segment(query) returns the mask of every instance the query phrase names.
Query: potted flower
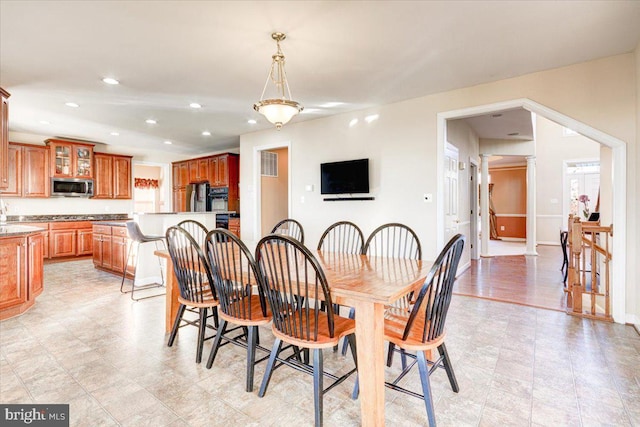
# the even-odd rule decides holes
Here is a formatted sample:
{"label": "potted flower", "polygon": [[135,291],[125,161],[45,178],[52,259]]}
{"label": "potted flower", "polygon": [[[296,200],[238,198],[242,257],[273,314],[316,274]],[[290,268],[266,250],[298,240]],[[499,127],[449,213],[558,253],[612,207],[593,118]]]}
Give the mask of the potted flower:
{"label": "potted flower", "polygon": [[579,202],[584,204],[584,207],[582,212],[584,216],[585,219],[588,219],[590,214],[589,206],[589,202],[590,200],[588,196],[589,195],[583,194],[579,196],[578,200]]}

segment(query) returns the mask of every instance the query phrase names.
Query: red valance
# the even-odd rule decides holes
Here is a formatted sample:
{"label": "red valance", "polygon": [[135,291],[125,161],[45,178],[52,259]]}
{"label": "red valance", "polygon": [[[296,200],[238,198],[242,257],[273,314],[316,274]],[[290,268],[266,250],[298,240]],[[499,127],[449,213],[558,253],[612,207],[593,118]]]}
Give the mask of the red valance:
{"label": "red valance", "polygon": [[153,179],[134,178],[134,184],[135,188],[146,189],[155,189],[159,188],[159,180]]}

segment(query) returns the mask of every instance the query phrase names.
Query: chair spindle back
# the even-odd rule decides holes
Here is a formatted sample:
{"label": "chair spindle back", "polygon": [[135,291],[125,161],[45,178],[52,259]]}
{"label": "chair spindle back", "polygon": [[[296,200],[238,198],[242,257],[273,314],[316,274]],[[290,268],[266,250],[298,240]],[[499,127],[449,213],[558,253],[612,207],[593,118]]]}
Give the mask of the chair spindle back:
{"label": "chair spindle back", "polygon": [[[422,328],[421,334],[422,342],[431,341],[442,335],[448,310],[451,300],[453,286],[459,262],[463,251],[465,238],[459,233],[449,241],[434,263],[416,299],[404,331],[403,339],[407,339],[413,328]],[[424,318],[420,315],[424,311]]]}
{"label": "chair spindle back", "polygon": [[333,224],[327,228],[321,237],[318,246],[318,250],[351,254],[361,254],[363,249],[364,239],[361,229],[354,223],[347,221],[341,221]]}
{"label": "chair spindle back", "polygon": [[[325,274],[318,262],[311,252],[298,241],[288,236],[276,235],[269,235],[259,241],[256,251],[256,259],[262,279],[263,292],[269,302],[273,317],[273,323],[276,329],[285,335],[298,339],[309,341],[317,341],[320,327],[330,337],[334,337],[334,315],[330,292]],[[321,300],[326,301],[326,325],[318,324],[321,311]]]}
{"label": "chair spindle back", "polygon": [[212,286],[213,281],[210,267],[204,254],[200,246],[192,236],[192,235],[182,228],[177,226],[172,226],[166,231],[167,248],[173,264],[176,278],[179,284],[180,292],[180,296],[184,299],[194,303],[202,303],[212,298],[215,298],[215,291]]}

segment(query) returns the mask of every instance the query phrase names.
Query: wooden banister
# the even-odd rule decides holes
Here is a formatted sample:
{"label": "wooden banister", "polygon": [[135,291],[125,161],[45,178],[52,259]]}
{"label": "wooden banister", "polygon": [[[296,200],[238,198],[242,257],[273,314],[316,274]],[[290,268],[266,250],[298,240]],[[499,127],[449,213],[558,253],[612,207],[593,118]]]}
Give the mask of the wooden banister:
{"label": "wooden banister", "polygon": [[[603,226],[596,222],[582,222],[578,216],[569,215],[568,226],[568,240],[569,254],[568,281],[566,289],[567,294],[567,313],[574,315],[603,320],[612,321],[610,306],[610,263],[612,259],[610,238],[613,234],[613,225]],[[586,298],[588,307],[583,307]]]}

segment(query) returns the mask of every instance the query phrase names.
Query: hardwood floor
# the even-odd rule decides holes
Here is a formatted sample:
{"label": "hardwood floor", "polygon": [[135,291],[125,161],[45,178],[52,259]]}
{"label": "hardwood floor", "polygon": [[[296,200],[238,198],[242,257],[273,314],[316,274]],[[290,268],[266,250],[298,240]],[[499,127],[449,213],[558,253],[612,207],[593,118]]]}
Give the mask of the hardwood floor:
{"label": "hardwood floor", "polygon": [[459,276],[454,287],[454,293],[482,298],[519,304],[535,307],[564,311],[566,306],[566,299],[563,287],[563,275],[560,269],[562,262],[562,254],[560,246],[545,246],[539,245],[536,251],[540,254],[536,257],[514,256],[505,256],[482,258],[477,261],[473,260],[470,268]]}

